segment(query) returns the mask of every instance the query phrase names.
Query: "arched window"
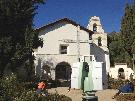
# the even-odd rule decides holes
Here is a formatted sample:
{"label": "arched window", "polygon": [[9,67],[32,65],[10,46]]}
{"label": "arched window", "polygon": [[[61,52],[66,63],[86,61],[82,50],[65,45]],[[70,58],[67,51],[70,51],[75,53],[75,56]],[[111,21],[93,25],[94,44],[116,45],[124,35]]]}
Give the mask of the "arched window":
{"label": "arched window", "polygon": [[101,40],[102,41],[100,36],[99,38],[98,36],[98,46],[102,46]]}
{"label": "arched window", "polygon": [[93,24],[93,31],[96,32],[97,32],[97,24]]}

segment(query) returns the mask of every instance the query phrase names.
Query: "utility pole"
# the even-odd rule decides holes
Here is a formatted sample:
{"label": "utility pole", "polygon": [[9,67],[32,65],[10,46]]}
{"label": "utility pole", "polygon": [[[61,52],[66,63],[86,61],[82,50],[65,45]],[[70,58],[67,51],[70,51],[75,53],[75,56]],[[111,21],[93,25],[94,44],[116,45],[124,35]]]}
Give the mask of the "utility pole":
{"label": "utility pole", "polygon": [[90,54],[90,62],[91,60],[91,46],[93,42],[92,41],[92,36],[90,37],[88,43],[89,41],[90,50],[89,48]]}
{"label": "utility pole", "polygon": [[80,35],[79,30],[80,32],[80,26],[78,24],[77,29],[77,61],[80,62]]}

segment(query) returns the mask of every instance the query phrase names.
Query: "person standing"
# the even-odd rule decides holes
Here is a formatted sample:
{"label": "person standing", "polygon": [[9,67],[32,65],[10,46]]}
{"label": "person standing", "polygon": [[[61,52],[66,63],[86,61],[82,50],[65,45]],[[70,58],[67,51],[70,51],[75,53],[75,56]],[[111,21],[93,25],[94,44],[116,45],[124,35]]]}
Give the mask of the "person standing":
{"label": "person standing", "polygon": [[39,94],[44,90],[46,85],[45,85],[44,81],[42,81],[38,83],[38,87],[36,92]]}

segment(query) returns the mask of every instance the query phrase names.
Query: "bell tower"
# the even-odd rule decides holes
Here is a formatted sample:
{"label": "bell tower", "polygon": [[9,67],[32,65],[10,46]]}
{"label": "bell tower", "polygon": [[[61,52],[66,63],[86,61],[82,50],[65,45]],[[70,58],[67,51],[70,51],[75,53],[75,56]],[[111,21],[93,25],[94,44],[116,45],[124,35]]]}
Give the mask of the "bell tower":
{"label": "bell tower", "polygon": [[104,31],[100,22],[100,21],[99,17],[93,16],[95,17],[91,17],[88,24],[87,28],[92,31],[94,32],[103,33],[104,33]]}
{"label": "bell tower", "polygon": [[[100,20],[100,18],[96,16],[92,16],[94,17],[91,17],[88,23],[87,29],[88,29],[94,32],[93,36],[92,34],[93,49],[93,54],[95,54],[95,56],[100,60],[96,60],[99,62],[104,61],[107,73],[109,73],[110,69],[110,65],[109,50],[107,44],[107,33],[105,33],[103,28],[102,27]],[[102,58],[102,59],[99,58],[103,57]],[[103,58],[104,56],[104,60]],[[95,50],[97,51],[94,51]]]}
{"label": "bell tower", "polygon": [[93,43],[94,43],[101,48],[106,51],[107,49],[108,51],[107,44],[107,33],[105,33],[102,27],[100,20],[100,18],[96,16],[92,16],[94,17],[91,17],[88,23],[87,29],[88,29],[94,32],[94,34],[92,36]]}

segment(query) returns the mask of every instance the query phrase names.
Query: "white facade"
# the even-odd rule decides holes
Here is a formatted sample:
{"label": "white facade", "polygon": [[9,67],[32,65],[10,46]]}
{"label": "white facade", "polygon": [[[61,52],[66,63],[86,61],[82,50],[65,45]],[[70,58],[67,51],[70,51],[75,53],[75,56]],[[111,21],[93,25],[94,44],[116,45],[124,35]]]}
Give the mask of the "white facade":
{"label": "white facade", "polygon": [[134,75],[134,71],[130,68],[127,67],[127,64],[122,63],[124,64],[121,63],[117,64],[119,63],[115,64],[115,67],[110,68],[110,73],[109,74],[112,78],[117,79],[119,78],[119,70],[122,69],[125,77],[124,79],[126,79],[130,80],[130,76],[133,75],[133,78],[135,78]]}
{"label": "white facade", "polygon": [[95,55],[97,62],[104,62],[106,65],[106,70],[108,74],[110,70],[110,61],[109,54],[109,50],[107,46],[107,33],[105,33],[102,27],[99,17],[93,16],[95,17],[91,17],[91,20],[90,18],[89,23],[87,27],[88,29],[94,31],[94,34],[92,35],[93,45],[94,43],[93,47],[95,47],[93,51],[91,52],[94,56]]}
{"label": "white facade", "polygon": [[[102,47],[98,47],[96,44],[96,40],[94,35],[95,33],[92,35],[93,32],[88,29],[84,28],[84,27],[77,24],[73,21],[66,18],[65,18],[55,22],[42,27],[38,29],[36,29],[39,33],[39,37],[42,38],[43,38],[43,47],[39,47],[34,53],[35,57],[36,57],[35,64],[35,73],[41,75],[42,73],[42,68],[43,64],[50,66],[51,70],[51,76],[54,80],[55,78],[55,69],[58,63],[65,62],[69,63],[71,67],[72,65],[72,64],[78,61],[78,55],[81,59],[81,56],[91,56],[90,51],[93,52],[92,55],[96,55],[97,57],[98,62],[103,62],[107,64],[110,64],[108,57],[106,59],[105,48],[109,53],[107,46],[106,47],[107,41],[107,37],[104,35],[101,35],[101,37],[103,36],[105,41],[102,41],[104,46]],[[66,48],[66,54],[64,53],[63,55],[61,52],[61,46],[67,47]],[[89,39],[91,38],[91,34],[93,39],[94,44],[92,45],[89,44]],[[78,31],[78,26],[80,26],[80,28]],[[77,38],[79,41],[79,43],[77,43]],[[78,34],[78,38],[77,36]],[[109,63],[107,63],[108,61]],[[105,66],[104,68],[106,68]],[[103,58],[100,58],[101,57]]]}
{"label": "white facade", "polygon": [[93,25],[95,24],[97,28],[96,27],[97,31],[97,32],[102,33],[104,33],[104,31],[100,22],[100,21],[99,17],[93,16],[95,17],[91,17],[89,21],[89,23],[87,27],[89,29],[93,31]]}
{"label": "white facade", "polygon": [[89,71],[86,72],[84,69],[84,65],[83,62],[81,62],[73,63],[72,69],[71,82],[71,88],[76,89],[82,89],[83,86],[84,90],[85,91],[100,90],[107,89],[108,85],[106,71],[106,69],[102,67],[104,67],[104,63],[100,62],[96,62],[94,58],[94,56],[92,56],[92,61],[88,63],[89,67]]}

